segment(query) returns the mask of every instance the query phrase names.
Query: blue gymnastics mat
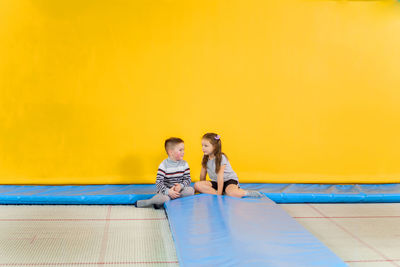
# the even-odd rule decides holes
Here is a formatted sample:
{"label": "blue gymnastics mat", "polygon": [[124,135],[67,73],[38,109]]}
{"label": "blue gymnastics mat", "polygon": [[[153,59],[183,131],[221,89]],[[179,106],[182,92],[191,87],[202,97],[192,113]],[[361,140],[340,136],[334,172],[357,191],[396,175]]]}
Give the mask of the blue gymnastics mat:
{"label": "blue gymnastics mat", "polygon": [[[120,205],[127,204],[131,204],[140,199],[146,199],[152,197],[156,192],[156,188],[154,184],[150,185],[146,184],[131,184],[127,185],[22,185],[0,185],[0,204],[60,204],[64,205],[73,204],[85,204],[89,205],[94,204],[116,204]],[[400,202],[400,184],[384,184],[342,185],[316,184],[240,184],[241,188],[248,189],[258,190],[277,203],[369,203]]]}
{"label": "blue gymnastics mat", "polygon": [[273,267],[288,266],[309,267],[313,266],[338,267],[347,265],[316,238],[306,230],[275,203],[267,198],[257,199],[242,198],[242,199],[225,196],[202,194],[166,202],[165,206],[174,240],[180,266],[269,266]]}
{"label": "blue gymnastics mat", "polygon": [[143,185],[138,184],[134,185],[66,185],[44,186],[39,185],[35,186],[25,185],[0,185],[0,204],[42,204],[47,205],[52,204],[69,205],[81,205],[79,204],[90,205],[115,204],[115,205],[132,204],[138,200],[151,198],[155,194],[156,190],[155,185]]}
{"label": "blue gymnastics mat", "polygon": [[248,189],[257,190],[264,193],[269,198],[277,203],[392,203],[396,203],[400,202],[400,184],[347,184],[343,185],[335,184],[241,184],[240,186],[244,189]]}

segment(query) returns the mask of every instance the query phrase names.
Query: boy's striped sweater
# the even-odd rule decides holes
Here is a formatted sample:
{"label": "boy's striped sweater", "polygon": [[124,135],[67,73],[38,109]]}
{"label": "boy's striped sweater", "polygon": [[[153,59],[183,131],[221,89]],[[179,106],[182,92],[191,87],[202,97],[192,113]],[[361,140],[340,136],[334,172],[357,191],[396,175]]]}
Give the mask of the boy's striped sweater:
{"label": "boy's striped sweater", "polygon": [[190,174],[190,170],[189,166],[187,162],[183,160],[178,161],[174,161],[169,158],[167,158],[160,164],[157,172],[156,185],[157,189],[157,193],[168,195],[169,189],[176,184],[181,184],[182,188],[190,186],[191,180]]}

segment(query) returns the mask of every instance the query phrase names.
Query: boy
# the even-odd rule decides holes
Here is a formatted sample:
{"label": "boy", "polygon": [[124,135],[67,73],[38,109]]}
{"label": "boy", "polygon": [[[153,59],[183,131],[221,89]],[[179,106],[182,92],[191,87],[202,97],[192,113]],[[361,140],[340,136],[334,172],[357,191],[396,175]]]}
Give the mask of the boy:
{"label": "boy", "polygon": [[184,152],[184,141],[179,138],[171,137],[165,141],[165,149],[169,157],[163,161],[159,166],[157,174],[156,183],[157,193],[153,198],[145,200],[140,200],[135,203],[135,206],[139,208],[153,206],[156,208],[162,207],[165,202],[176,198],[194,195],[194,189],[190,186],[191,182],[190,171],[188,163],[183,160]]}

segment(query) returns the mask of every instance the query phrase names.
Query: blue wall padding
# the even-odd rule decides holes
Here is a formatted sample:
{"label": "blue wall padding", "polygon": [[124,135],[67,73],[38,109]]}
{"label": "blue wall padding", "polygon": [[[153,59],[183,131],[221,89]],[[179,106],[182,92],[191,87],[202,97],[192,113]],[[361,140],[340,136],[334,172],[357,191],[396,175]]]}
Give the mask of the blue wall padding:
{"label": "blue wall padding", "polygon": [[98,204],[132,204],[138,200],[152,197],[156,191],[155,185],[90,185],[68,186],[30,186],[8,185],[2,185],[0,188],[0,204],[60,204],[64,205],[73,204]]}
{"label": "blue wall padding", "polygon": [[[101,185],[47,186],[36,185],[32,186],[10,185],[0,185],[0,204],[105,204],[131,204],[140,199],[148,199],[156,193],[156,189],[155,185],[146,185],[138,184],[136,185]],[[310,184],[241,184],[241,188],[258,190],[265,193],[265,195],[277,203],[365,203],[388,202],[400,202],[400,184],[389,184],[347,185]]]}
{"label": "blue wall padding", "polygon": [[180,266],[270,266],[274,267],[287,266],[330,266],[335,267],[347,265],[277,205],[268,198],[258,199],[240,198],[202,194],[166,202],[165,205],[179,260]]}
{"label": "blue wall padding", "polygon": [[343,185],[321,184],[241,184],[240,186],[244,189],[248,189],[257,190],[264,193],[268,197],[277,203],[375,203],[396,202],[400,202],[400,184],[349,184]]}

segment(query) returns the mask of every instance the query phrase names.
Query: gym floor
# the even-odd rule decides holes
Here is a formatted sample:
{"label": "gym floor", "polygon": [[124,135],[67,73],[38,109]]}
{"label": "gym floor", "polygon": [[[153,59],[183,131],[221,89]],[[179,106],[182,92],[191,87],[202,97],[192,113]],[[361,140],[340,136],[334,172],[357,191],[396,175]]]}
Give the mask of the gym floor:
{"label": "gym floor", "polygon": [[[0,266],[179,266],[172,237],[164,210],[146,209],[138,209],[132,206],[103,205],[4,205],[0,207]],[[364,267],[375,266],[400,266],[400,204],[281,204],[280,206],[335,253],[350,266]]]}

